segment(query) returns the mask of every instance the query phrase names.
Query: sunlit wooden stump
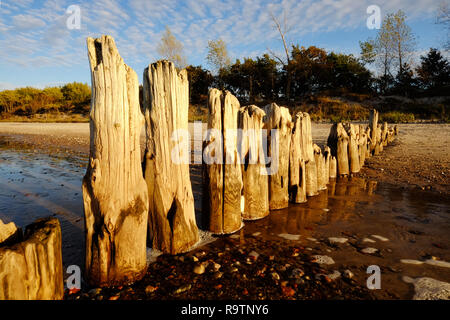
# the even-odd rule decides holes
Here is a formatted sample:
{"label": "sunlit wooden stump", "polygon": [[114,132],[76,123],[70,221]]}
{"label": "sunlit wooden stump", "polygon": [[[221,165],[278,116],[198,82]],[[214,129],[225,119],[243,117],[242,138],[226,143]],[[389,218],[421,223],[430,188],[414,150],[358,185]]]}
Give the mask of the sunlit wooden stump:
{"label": "sunlit wooden stump", "polygon": [[293,121],[293,125],[289,158],[290,163],[289,166],[289,191],[290,201],[294,203],[303,203],[307,201],[306,192],[306,168],[302,135],[302,112],[295,114]]}
{"label": "sunlit wooden stump", "polygon": [[293,125],[291,116],[288,108],[278,106],[275,102],[265,107],[266,116],[265,127],[268,131],[269,141],[268,153],[271,158],[271,167],[273,171],[269,172],[269,206],[271,210],[276,210],[288,207],[289,199],[289,159],[291,140],[291,134]]}
{"label": "sunlit wooden stump", "polygon": [[190,155],[188,128],[189,84],[186,70],[178,71],[173,63],[168,61],[159,61],[150,65],[144,70],[143,95],[143,102],[146,126],[146,148],[144,160],[145,166],[144,174],[148,189],[149,199],[149,240],[154,248],[169,254],[176,254],[188,251],[199,241],[199,236],[195,218],[194,200],[189,171]]}
{"label": "sunlit wooden stump", "polygon": [[20,229],[13,230],[11,227],[5,227],[0,220],[0,235],[10,234],[7,239],[0,238],[0,300],[58,300],[63,298],[64,292],[61,241],[61,230],[59,222],[56,218],[46,218],[44,219],[39,219],[26,227],[23,235]]}
{"label": "sunlit wooden stump", "polygon": [[143,277],[147,269],[146,256],[147,223],[148,215],[148,199],[147,186],[143,176],[141,160],[140,135],[144,120],[139,103],[139,83],[136,73],[122,61],[112,36],[103,36],[98,39],[87,38],[87,43],[92,83],[92,96],[90,116],[90,160],[82,185],[84,206],[86,235],[86,246],[85,275],[89,283],[94,286],[110,286],[127,284]]}
{"label": "sunlit wooden stump", "polygon": [[241,163],[237,148],[238,142],[237,132],[238,120],[238,112],[240,108],[239,100],[228,91],[223,91],[213,88],[209,90],[208,105],[208,129],[204,147],[203,159],[204,165],[204,188],[205,186],[203,212],[209,216],[209,231],[216,234],[227,234],[232,233],[238,230],[242,227],[242,196],[243,186],[241,170]]}
{"label": "sunlit wooden stump", "polygon": [[269,178],[265,164],[265,157],[263,147],[263,134],[262,130],[264,125],[263,120],[265,112],[256,106],[252,105],[251,106],[241,107],[239,113],[238,127],[242,130],[242,136],[239,142],[241,158],[244,162],[241,166],[243,179],[244,207],[242,214],[243,220],[254,220],[263,218],[269,214],[269,197],[268,184]]}

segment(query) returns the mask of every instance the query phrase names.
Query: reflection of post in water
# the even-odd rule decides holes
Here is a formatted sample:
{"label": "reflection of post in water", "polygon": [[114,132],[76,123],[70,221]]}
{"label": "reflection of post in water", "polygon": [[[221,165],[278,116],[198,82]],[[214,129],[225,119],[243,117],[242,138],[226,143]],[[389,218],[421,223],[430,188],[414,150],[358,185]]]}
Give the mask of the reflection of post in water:
{"label": "reflection of post in water", "polygon": [[367,184],[366,188],[368,196],[369,195],[373,195],[375,193],[377,186],[377,181],[368,181]]}
{"label": "reflection of post in water", "polygon": [[[323,211],[319,212],[304,205],[297,205],[270,214],[267,222],[270,227],[271,232],[275,234],[280,234],[284,233],[291,234],[299,234],[303,236],[311,236],[313,231],[310,227],[323,220],[325,212]],[[317,197],[313,197],[311,202],[315,202]]]}

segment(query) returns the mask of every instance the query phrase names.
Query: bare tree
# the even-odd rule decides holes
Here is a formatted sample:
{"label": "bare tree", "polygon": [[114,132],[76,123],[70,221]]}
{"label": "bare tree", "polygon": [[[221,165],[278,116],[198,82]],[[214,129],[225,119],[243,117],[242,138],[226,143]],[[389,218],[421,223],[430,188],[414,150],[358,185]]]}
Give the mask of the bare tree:
{"label": "bare tree", "polygon": [[290,30],[288,26],[286,14],[287,13],[283,12],[283,25],[281,25],[280,20],[272,13],[270,13],[272,19],[275,25],[275,27],[279,33],[282,41],[286,57],[287,58],[283,59],[277,55],[272,51],[268,49],[272,56],[273,56],[283,65],[286,70],[287,75],[286,84],[286,97],[289,101],[290,97],[291,79],[292,78],[291,73],[292,73],[291,66],[291,60],[289,50],[289,46],[286,39],[287,35]]}
{"label": "bare tree", "polygon": [[396,57],[400,75],[402,72],[404,63],[406,63],[410,56],[410,54],[414,49],[416,44],[415,40],[415,36],[412,31],[410,27],[406,23],[406,17],[405,13],[401,9],[396,13],[387,15],[386,20],[385,26],[389,37],[392,42],[392,46],[393,52]]}
{"label": "bare tree", "polygon": [[187,65],[186,58],[184,55],[183,45],[173,34],[168,26],[166,26],[165,31],[157,48],[158,54],[163,58],[173,62],[178,69],[182,69]]}

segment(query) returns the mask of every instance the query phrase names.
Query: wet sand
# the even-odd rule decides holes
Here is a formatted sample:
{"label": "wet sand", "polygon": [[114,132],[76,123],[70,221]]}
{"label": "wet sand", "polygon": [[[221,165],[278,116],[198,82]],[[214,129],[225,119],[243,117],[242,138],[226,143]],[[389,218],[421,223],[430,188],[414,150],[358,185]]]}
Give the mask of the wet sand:
{"label": "wet sand", "polygon": [[[247,224],[240,232],[231,236],[223,237],[190,253],[173,257],[159,256],[144,280],[130,287],[110,289],[92,293],[86,285],[82,291],[68,297],[83,299],[107,299],[116,297],[122,299],[175,299],[186,298],[209,299],[333,299],[341,297],[349,299],[411,299],[414,295],[414,286],[404,281],[405,276],[413,278],[429,277],[446,283],[450,282],[450,271],[448,267],[422,262],[427,261],[450,261],[450,199],[448,193],[448,179],[425,179],[441,170],[447,177],[449,168],[448,158],[448,125],[414,125],[418,128],[400,126],[400,137],[379,156],[371,158],[359,176],[350,180],[342,179],[330,184],[328,189],[316,197],[309,198],[306,204],[292,205],[287,209],[272,212],[267,218]],[[81,185],[88,153],[88,124],[0,124],[0,218],[23,226],[42,216],[55,215],[61,222],[63,237],[63,257],[65,266],[72,264],[83,265],[84,242]],[[199,166],[192,166],[191,173],[198,223],[201,228],[201,171]],[[380,265],[382,275],[381,290],[366,289],[367,269],[369,265]],[[313,137],[315,143],[322,144],[328,135],[329,125],[314,124]],[[314,263],[313,255],[330,256],[335,263],[328,265]],[[193,268],[202,261],[208,270],[200,276],[192,272]],[[412,160],[390,159],[407,152]],[[424,180],[431,185],[431,191],[418,188]],[[425,140],[432,141],[427,148],[417,148]],[[349,269],[354,275],[350,280],[343,275]],[[364,248],[375,248],[375,253],[364,253]],[[440,131],[445,137],[429,139]],[[214,264],[221,265],[219,271],[214,271]],[[258,255],[257,261],[252,261],[254,252]],[[412,168],[408,171],[408,161],[412,161]],[[405,264],[402,259],[411,260]],[[428,168],[429,162],[435,165]]]}
{"label": "wet sand", "polygon": [[[362,176],[406,187],[433,190],[442,193],[450,194],[450,124],[399,124],[400,133],[395,142],[391,145],[380,155],[370,158],[361,172]],[[80,155],[86,155],[89,151],[89,123],[14,123],[0,122],[0,135],[3,139],[27,143],[43,150],[75,152]],[[312,123],[313,141],[320,145],[325,145],[331,125]],[[142,132],[142,142],[146,135]]]}

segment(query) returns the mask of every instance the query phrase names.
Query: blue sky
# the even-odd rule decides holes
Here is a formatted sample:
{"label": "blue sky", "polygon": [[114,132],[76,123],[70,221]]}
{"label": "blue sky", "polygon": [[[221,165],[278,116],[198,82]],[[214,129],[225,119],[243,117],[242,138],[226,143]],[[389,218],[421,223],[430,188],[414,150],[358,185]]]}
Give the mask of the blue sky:
{"label": "blue sky", "polygon": [[[182,42],[189,64],[208,66],[205,61],[207,41],[220,38],[226,42],[232,59],[257,56],[267,51],[267,47],[277,53],[282,53],[282,44],[271,20],[270,12],[281,18],[285,11],[290,29],[288,36],[289,42],[305,46],[314,45],[325,49],[358,55],[359,51],[358,41],[376,36],[376,30],[369,30],[366,25],[368,16],[366,12],[368,5],[379,5],[382,15],[402,9],[408,17],[408,23],[417,37],[416,53],[413,58],[413,62],[431,47],[440,48],[448,35],[442,27],[435,24],[436,12],[441,0],[278,0],[274,1],[256,0],[159,0],[131,0],[127,1],[103,0],[98,1],[74,0],[0,0],[0,90],[24,86],[42,87],[76,81],[91,83],[85,41],[87,36],[96,37],[105,34],[112,35],[125,62],[135,70],[140,78],[145,67],[159,58],[156,48],[166,25],[170,27],[175,36]],[[81,29],[69,30],[66,25],[69,14],[65,12],[70,5],[78,5],[81,9]]]}

